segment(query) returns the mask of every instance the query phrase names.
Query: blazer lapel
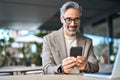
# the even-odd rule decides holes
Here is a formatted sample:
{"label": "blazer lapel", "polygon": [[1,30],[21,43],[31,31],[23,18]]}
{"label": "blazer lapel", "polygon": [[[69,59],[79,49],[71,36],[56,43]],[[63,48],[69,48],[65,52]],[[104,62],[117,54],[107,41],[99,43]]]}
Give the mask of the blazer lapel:
{"label": "blazer lapel", "polygon": [[59,29],[61,30],[58,30],[56,41],[58,45],[59,50],[58,48],[59,52],[59,53],[61,57],[61,59],[63,59],[67,57],[67,52],[66,48],[65,41],[63,33],[63,28]]}
{"label": "blazer lapel", "polygon": [[82,55],[84,55],[85,49],[86,41],[82,35],[83,34],[78,33],[77,36],[77,45],[80,47],[82,47]]}

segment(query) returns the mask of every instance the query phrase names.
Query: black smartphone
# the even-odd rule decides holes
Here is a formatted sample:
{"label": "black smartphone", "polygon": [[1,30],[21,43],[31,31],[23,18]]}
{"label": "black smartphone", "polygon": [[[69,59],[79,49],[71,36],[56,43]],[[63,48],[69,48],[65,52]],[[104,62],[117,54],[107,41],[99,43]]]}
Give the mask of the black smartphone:
{"label": "black smartphone", "polygon": [[70,52],[70,56],[78,57],[76,56],[82,56],[82,47],[71,47]]}

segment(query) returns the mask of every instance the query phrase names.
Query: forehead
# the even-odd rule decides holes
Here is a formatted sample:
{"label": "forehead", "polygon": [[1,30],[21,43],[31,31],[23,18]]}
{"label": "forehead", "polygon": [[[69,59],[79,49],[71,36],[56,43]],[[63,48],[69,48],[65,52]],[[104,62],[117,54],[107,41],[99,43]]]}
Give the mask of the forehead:
{"label": "forehead", "polygon": [[70,8],[66,10],[64,14],[65,17],[80,17],[80,10],[74,8]]}

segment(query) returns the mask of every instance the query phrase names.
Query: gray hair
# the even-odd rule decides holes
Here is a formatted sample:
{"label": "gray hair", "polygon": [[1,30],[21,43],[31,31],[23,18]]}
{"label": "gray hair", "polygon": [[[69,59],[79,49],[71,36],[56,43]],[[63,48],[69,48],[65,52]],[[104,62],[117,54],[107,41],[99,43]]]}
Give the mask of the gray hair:
{"label": "gray hair", "polygon": [[82,15],[82,8],[78,3],[71,1],[68,2],[64,3],[62,7],[60,9],[60,15],[64,15],[65,11],[70,8],[72,8],[79,9]]}

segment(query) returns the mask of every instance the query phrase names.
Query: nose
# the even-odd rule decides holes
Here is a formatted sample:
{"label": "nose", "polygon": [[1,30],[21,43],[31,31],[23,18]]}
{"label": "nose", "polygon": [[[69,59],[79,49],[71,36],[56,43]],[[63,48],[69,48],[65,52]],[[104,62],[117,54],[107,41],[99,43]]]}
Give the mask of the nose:
{"label": "nose", "polygon": [[73,20],[70,25],[73,26],[75,25],[75,22]]}

